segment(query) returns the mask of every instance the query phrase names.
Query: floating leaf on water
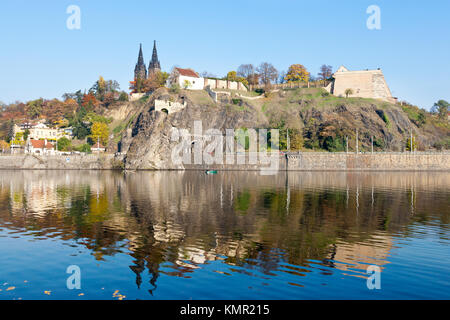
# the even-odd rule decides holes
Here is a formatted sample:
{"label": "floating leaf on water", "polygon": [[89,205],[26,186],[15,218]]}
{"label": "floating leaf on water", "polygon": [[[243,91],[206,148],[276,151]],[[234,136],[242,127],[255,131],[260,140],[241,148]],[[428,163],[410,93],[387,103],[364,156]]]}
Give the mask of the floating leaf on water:
{"label": "floating leaf on water", "polygon": [[15,289],[17,287],[12,286],[10,288],[9,286],[6,290],[6,291],[10,291]]}
{"label": "floating leaf on water", "polygon": [[51,291],[44,291],[44,294],[50,295],[51,293]]}

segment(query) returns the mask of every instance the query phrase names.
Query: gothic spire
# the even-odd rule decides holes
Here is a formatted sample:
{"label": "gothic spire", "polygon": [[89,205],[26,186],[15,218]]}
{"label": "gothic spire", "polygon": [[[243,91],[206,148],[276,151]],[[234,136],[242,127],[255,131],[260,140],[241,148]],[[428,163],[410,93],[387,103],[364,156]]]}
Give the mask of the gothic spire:
{"label": "gothic spire", "polygon": [[144,61],[142,49],[142,44],[140,44],[139,54],[138,59],[138,64],[140,65],[144,64]]}
{"label": "gothic spire", "polygon": [[153,49],[152,58],[149,64],[149,73],[153,72],[154,71],[158,71],[161,69],[159,60],[158,59],[157,51],[156,46],[156,40],[154,40],[154,45]]}
{"label": "gothic spire", "polygon": [[142,48],[142,44],[140,44],[140,46],[137,64],[136,63],[135,70],[135,79],[146,79],[147,77],[147,72],[143,56]]}

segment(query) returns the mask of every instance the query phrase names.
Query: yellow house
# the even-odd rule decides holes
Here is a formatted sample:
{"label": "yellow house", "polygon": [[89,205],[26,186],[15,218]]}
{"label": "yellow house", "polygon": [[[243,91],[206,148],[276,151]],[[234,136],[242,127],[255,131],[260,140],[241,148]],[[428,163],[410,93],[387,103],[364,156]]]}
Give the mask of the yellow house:
{"label": "yellow house", "polygon": [[42,139],[53,140],[57,140],[63,137],[70,138],[63,130],[54,128],[50,128],[44,124],[41,123],[28,130],[30,131],[29,137],[32,139],[38,140]]}

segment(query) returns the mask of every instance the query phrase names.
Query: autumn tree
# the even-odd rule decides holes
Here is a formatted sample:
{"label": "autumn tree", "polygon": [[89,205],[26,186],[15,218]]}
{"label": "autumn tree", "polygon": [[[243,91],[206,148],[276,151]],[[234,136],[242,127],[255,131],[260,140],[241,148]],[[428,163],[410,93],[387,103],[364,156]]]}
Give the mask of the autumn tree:
{"label": "autumn tree", "polygon": [[293,150],[298,151],[302,149],[303,149],[304,145],[303,133],[302,130],[297,129],[293,128],[295,129],[290,129],[288,130],[290,139],[290,149]]}
{"label": "autumn tree", "polygon": [[309,79],[309,73],[305,67],[303,65],[299,64],[294,64],[289,67],[289,68],[287,73],[285,77],[286,82],[298,82],[302,81],[303,82],[307,82]]}
{"label": "autumn tree", "polygon": [[82,102],[82,106],[87,110],[92,110],[96,108],[99,104],[98,100],[96,98],[93,93],[88,93],[83,96]]}
{"label": "autumn tree", "polygon": [[237,81],[237,72],[235,71],[230,71],[227,73],[226,80],[231,81]]}
{"label": "autumn tree", "polygon": [[324,80],[324,81],[328,79],[332,76],[332,66],[323,64],[320,68],[320,72],[318,73],[319,79],[320,80]]}
{"label": "autumn tree", "polygon": [[246,87],[248,85],[248,81],[245,77],[241,76],[238,76],[236,71],[232,71],[228,72],[226,77],[225,79],[229,81],[234,81],[243,83]]}
{"label": "autumn tree", "polygon": [[161,87],[164,87],[169,76],[169,74],[165,72],[158,71],[150,74],[148,78],[142,81],[142,92],[152,92],[157,89]]}
{"label": "autumn tree", "polygon": [[109,131],[108,126],[106,123],[102,122],[94,122],[91,128],[91,134],[90,138],[95,145],[99,139],[101,144],[105,145],[108,143]]}
{"label": "autumn tree", "polygon": [[9,149],[9,145],[6,141],[2,140],[0,140],[0,151],[4,152],[5,151]]}
{"label": "autumn tree", "polygon": [[261,83],[264,84],[264,85],[267,90],[270,86],[272,82],[276,80],[278,76],[278,72],[276,68],[271,64],[266,62],[264,62],[260,64],[256,70],[259,76]]}

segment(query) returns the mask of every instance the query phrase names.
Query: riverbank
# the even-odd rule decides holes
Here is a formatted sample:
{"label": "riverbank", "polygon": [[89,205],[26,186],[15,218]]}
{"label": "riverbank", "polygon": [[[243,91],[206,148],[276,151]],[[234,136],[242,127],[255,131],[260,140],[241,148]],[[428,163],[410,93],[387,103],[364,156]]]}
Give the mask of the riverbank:
{"label": "riverbank", "polygon": [[[272,169],[284,171],[443,171],[450,171],[450,153],[372,153],[361,154],[347,153],[321,153],[307,152],[292,154],[281,154],[278,158],[272,159]],[[57,170],[117,170],[124,168],[123,159],[112,154],[71,155],[57,156],[42,156],[26,154],[18,154],[14,155],[0,155],[0,169],[9,170],[34,169]],[[245,164],[197,165],[184,165],[185,170],[200,170],[213,169],[225,171],[230,170],[242,170],[247,171],[268,169],[270,165],[261,163],[258,159],[253,165],[246,159]],[[183,170],[183,168],[168,166],[160,170]],[[278,161],[278,166],[274,165]]]}

